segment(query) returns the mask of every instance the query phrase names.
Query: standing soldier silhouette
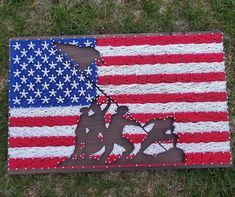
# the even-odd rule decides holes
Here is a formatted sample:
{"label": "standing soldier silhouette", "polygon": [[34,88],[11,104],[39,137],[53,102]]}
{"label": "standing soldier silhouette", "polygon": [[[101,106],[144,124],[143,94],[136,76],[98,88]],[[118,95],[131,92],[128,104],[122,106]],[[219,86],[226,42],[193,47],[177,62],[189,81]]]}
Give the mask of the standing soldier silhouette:
{"label": "standing soldier silhouette", "polygon": [[126,149],[124,150],[126,150],[122,156],[125,157],[126,157],[133,151],[134,147],[134,145],[128,140],[124,138],[123,139],[122,132],[125,125],[140,125],[134,121],[129,120],[124,117],[124,115],[128,113],[128,107],[124,106],[121,106],[117,108],[116,113],[117,114],[112,115],[109,127],[104,133],[104,139],[105,151],[102,157],[107,163],[107,160],[111,153],[114,147],[115,142],[116,143],[119,145],[120,145]]}

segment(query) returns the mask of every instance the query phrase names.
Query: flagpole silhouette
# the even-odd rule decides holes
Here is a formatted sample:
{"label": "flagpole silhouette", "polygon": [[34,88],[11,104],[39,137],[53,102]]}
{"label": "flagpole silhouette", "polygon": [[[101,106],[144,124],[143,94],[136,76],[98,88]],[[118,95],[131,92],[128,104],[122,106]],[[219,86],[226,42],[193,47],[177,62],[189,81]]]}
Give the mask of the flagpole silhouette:
{"label": "flagpole silhouette", "polygon": [[[71,50],[76,47],[77,49],[81,49],[81,50],[85,49],[89,50],[90,49],[94,51],[95,51],[95,56],[94,53],[90,53],[92,54],[90,55],[95,57],[90,57],[90,61],[88,61],[88,64],[84,65],[83,65],[80,67],[84,69],[82,70],[77,67],[80,66],[79,63],[75,62],[74,59],[73,59],[67,55],[68,51],[67,52],[67,53],[63,51],[66,51],[66,48],[62,46],[69,46],[69,44],[54,43],[57,48],[56,49],[59,53],[63,55],[64,58],[68,61],[76,68],[79,73],[80,74],[84,77],[97,89],[110,101],[115,104],[116,104],[117,107],[121,107],[120,106],[112,97],[107,94],[92,80],[85,74],[84,73],[85,69],[89,67],[94,61],[99,61],[103,63],[105,63],[100,54],[97,50],[91,47],[82,48],[75,45],[71,45],[70,43]],[[138,123],[128,111],[127,115],[130,119],[135,121]],[[142,127],[140,123],[138,124]],[[146,131],[145,131],[146,133],[148,132]],[[70,60],[72,59],[73,61]],[[61,49],[62,48],[64,49]],[[79,66],[76,66],[77,65]]]}

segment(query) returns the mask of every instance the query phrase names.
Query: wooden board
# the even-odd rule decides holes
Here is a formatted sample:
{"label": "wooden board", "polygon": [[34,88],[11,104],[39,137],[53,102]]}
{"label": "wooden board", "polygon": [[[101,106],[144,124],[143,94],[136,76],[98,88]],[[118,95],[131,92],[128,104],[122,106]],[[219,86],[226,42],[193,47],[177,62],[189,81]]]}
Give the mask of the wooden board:
{"label": "wooden board", "polygon": [[14,38],[10,40],[10,61],[9,122],[8,172],[12,174],[94,171],[175,168],[232,167],[226,91],[226,84],[222,36],[221,32],[202,32],[198,33],[145,34],[81,36]]}

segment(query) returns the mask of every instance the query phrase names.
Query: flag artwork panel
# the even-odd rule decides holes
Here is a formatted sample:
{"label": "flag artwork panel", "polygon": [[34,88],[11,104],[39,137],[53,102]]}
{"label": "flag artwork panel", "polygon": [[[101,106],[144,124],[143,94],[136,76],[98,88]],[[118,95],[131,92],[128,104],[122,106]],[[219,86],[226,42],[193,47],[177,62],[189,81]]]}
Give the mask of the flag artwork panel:
{"label": "flag artwork panel", "polygon": [[223,45],[223,34],[219,32],[211,33],[168,34],[105,35],[91,36],[32,38],[15,38],[10,40],[9,103],[8,173],[14,174],[58,172],[99,171],[112,170],[147,169],[160,168],[182,168],[227,167],[232,166],[229,124],[227,105],[226,81]]}

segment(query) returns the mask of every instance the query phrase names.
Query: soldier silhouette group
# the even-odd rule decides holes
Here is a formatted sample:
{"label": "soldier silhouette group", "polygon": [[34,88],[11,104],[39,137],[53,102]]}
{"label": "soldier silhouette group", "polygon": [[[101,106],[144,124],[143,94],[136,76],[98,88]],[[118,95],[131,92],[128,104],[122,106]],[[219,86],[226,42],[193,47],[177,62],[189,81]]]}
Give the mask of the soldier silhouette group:
{"label": "soldier silhouette group", "polygon": [[[73,159],[84,159],[89,158],[89,156],[95,153],[104,147],[105,147],[105,151],[102,154],[100,159],[106,162],[112,151],[115,143],[123,147],[124,147],[125,151],[122,155],[123,158],[129,158],[135,147],[128,139],[123,137],[122,133],[124,126],[129,125],[145,128],[138,123],[137,122],[127,118],[128,114],[128,107],[124,106],[117,106],[116,112],[111,117],[110,122],[108,127],[106,127],[105,115],[110,107],[111,103],[110,99],[102,111],[101,105],[96,102],[96,99],[94,99],[90,106],[82,108],[80,111],[81,112],[80,119],[75,132],[76,136],[76,142],[75,149],[71,157]],[[172,132],[174,128],[173,126],[171,127],[172,124],[168,126],[171,131],[171,133],[166,134],[166,129],[161,133],[157,133],[157,126],[154,119],[147,124],[154,123],[153,129],[149,133],[147,138],[141,149],[141,153],[142,151],[155,141],[164,140],[173,140],[174,147],[176,147],[177,136]]]}
{"label": "soldier silhouette group", "polygon": [[101,158],[105,158],[104,159],[108,157],[112,151],[115,143],[117,143],[122,146],[126,149],[125,155],[128,155],[134,148],[132,144],[126,139],[122,137],[122,131],[124,126],[128,124],[133,124],[137,125],[137,123],[124,118],[124,115],[128,113],[128,108],[125,106],[119,106],[116,111],[116,113],[111,116],[110,124],[106,128],[105,116],[111,104],[110,100],[102,111],[100,104],[97,104],[96,100],[94,100],[89,107],[85,107],[81,109],[80,120],[75,132],[76,134],[76,144],[74,152],[72,155],[72,158],[76,159],[88,157],[92,154],[97,151],[105,145],[105,151]]}
{"label": "soldier silhouette group", "polygon": [[[100,153],[100,163],[106,162],[108,158],[117,144],[121,146],[125,149],[124,154],[122,151],[121,159],[132,158],[132,154],[137,154],[134,156],[140,156],[135,162],[145,162],[145,158],[143,156],[145,149],[149,147],[152,143],[156,143],[164,149],[167,154],[170,150],[165,148],[161,143],[163,141],[172,140],[172,149],[179,150],[176,146],[178,136],[173,133],[174,127],[173,125],[174,119],[155,119],[151,120],[144,125],[141,124],[131,118],[126,118],[125,115],[131,117],[126,106],[117,106],[115,113],[111,116],[109,125],[107,128],[106,125],[105,116],[111,104],[111,99],[108,95],[104,94],[109,101],[103,110],[100,104],[97,103],[96,99],[93,100],[89,107],[85,107],[80,110],[81,114],[80,119],[75,132],[76,138],[75,148],[73,154],[66,160],[60,164],[61,166],[93,163],[91,155],[98,152]],[[94,60],[104,62],[99,52],[94,47],[79,47],[69,44],[65,44],[55,43],[55,46],[67,54],[80,66],[75,68],[77,68],[79,72],[83,71],[89,67]],[[123,132],[127,127],[127,135],[131,134],[128,129],[132,128],[143,131],[146,137],[144,139],[138,140],[138,146],[132,141],[124,136]],[[165,155],[159,160],[164,161],[170,161],[172,157],[175,157],[177,151]],[[183,153],[181,150],[178,157],[171,161],[183,161]],[[150,162],[155,162],[153,157],[150,157]],[[95,87],[103,93],[99,86]],[[148,127],[151,123],[154,127]]]}

